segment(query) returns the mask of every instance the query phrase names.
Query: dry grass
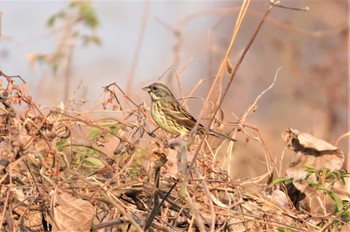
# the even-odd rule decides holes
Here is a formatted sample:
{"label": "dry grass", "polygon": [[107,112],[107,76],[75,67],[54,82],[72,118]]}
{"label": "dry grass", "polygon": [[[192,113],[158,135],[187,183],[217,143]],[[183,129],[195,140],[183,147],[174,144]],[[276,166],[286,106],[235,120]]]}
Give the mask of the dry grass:
{"label": "dry grass", "polygon": [[[100,109],[84,111],[83,105],[76,111],[73,98],[59,108],[40,108],[32,100],[24,80],[18,76],[14,77],[1,72],[0,153],[1,221],[2,231],[17,231],[21,229],[30,231],[67,230],[86,231],[90,230],[113,231],[332,231],[349,229],[348,196],[340,202],[335,196],[329,209],[326,199],[317,198],[323,207],[321,213],[301,202],[298,196],[303,194],[297,190],[292,194],[286,181],[277,183],[272,180],[283,175],[281,168],[265,143],[258,128],[248,123],[247,119],[256,109],[260,98],[275,85],[278,71],[272,84],[258,95],[255,100],[234,124],[224,124],[231,129],[231,136],[241,135],[238,143],[255,143],[260,147],[265,158],[266,173],[251,179],[243,180],[230,178],[231,160],[237,144],[205,137],[173,138],[160,130],[150,131],[156,126],[147,112],[147,101],[135,102],[115,82],[104,88],[105,98]],[[224,123],[215,118],[243,60],[270,11],[278,5],[272,4],[265,14],[237,63],[234,67],[228,59],[232,47],[250,2],[244,1],[231,37],[230,43],[209,91],[199,118],[206,112],[210,112],[209,125],[214,124],[222,129]],[[97,111],[102,116],[108,109],[114,112],[113,118],[95,116]],[[332,185],[327,190],[314,188],[317,193],[333,193]],[[222,153],[227,161],[226,167],[218,158]],[[228,78],[228,85],[223,85],[223,78]]]}
{"label": "dry grass", "polygon": [[[272,158],[267,155],[265,160],[269,165],[269,172],[260,179],[246,181],[231,179],[225,170],[220,167],[215,155],[222,147],[213,141],[200,147],[200,140],[194,139],[190,145],[181,139],[169,140],[162,131],[148,133],[148,124],[150,120],[145,112],[145,103],[137,104],[124,95],[117,85],[113,84],[105,88],[106,101],[100,105],[104,108],[112,108],[121,116],[113,119],[105,118],[93,118],[83,112],[67,110],[71,107],[41,110],[32,102],[24,81],[17,77],[11,77],[2,73],[2,79],[1,150],[1,177],[0,181],[2,198],[1,223],[3,230],[9,231],[22,229],[34,231],[53,230],[94,230],[141,231],[145,230],[160,231],[243,231],[247,230],[286,231],[324,231],[341,227],[344,223],[343,219],[329,214],[321,215],[311,212],[297,210],[279,185],[257,184],[267,176],[270,181],[276,170]],[[245,125],[244,119],[239,126],[244,133],[258,130]],[[253,193],[244,187],[248,182],[256,187]],[[257,101],[248,110],[247,115],[254,107]],[[263,145],[259,137],[253,137]],[[193,166],[188,165],[192,158]]]}

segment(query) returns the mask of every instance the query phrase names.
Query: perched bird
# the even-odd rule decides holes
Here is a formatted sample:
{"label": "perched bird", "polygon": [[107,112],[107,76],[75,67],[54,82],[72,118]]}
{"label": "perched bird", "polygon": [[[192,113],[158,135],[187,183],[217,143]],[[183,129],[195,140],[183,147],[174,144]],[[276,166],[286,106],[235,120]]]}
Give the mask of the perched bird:
{"label": "perched bird", "polygon": [[[151,106],[151,111],[152,117],[158,126],[168,132],[178,135],[184,135],[189,134],[195,125],[197,121],[186,109],[181,106],[167,86],[163,84],[159,83],[154,83],[142,89],[148,92],[150,96],[152,101]],[[225,135],[221,134],[209,129],[208,135],[209,134],[222,139],[227,139],[232,141],[236,141],[236,140]],[[198,124],[197,129],[197,134],[204,134],[206,128],[202,124]]]}

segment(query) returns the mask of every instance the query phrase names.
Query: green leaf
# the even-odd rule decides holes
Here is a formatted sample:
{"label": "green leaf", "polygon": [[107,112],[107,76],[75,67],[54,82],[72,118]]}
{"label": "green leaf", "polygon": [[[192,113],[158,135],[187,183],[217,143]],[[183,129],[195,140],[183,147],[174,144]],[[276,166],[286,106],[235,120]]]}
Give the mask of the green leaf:
{"label": "green leaf", "polygon": [[318,184],[319,183],[314,183],[314,186],[316,186],[316,190],[321,190],[327,192],[327,193],[330,192],[328,189],[323,186]]}
{"label": "green leaf", "polygon": [[91,128],[92,130],[88,136],[89,139],[93,139],[98,137],[101,136],[102,132],[101,134],[101,131],[95,128]]}
{"label": "green leaf", "polygon": [[294,230],[286,228],[280,227],[278,227],[277,230],[279,232],[294,232]]}
{"label": "green leaf", "polygon": [[305,165],[304,167],[306,172],[311,173],[316,173],[317,171],[318,170],[313,167],[308,165]]}
{"label": "green leaf", "polygon": [[140,175],[140,170],[135,168],[135,169],[130,170],[130,174],[136,176]]}
{"label": "green leaf", "polygon": [[57,141],[55,145],[57,150],[60,151],[62,151],[62,147],[68,143],[68,140],[60,140],[58,141]]}
{"label": "green leaf", "polygon": [[348,210],[343,214],[342,213],[341,218],[347,222],[350,222],[350,211]]}
{"label": "green leaf", "polygon": [[114,133],[116,133],[120,128],[120,126],[116,124],[111,126],[110,125],[110,129],[109,127],[110,131],[112,131]]}
{"label": "green leaf", "polygon": [[57,17],[58,16],[55,15],[51,16],[47,22],[47,26],[49,27],[53,27]]}
{"label": "green leaf", "polygon": [[328,168],[324,168],[324,167],[319,170],[320,171],[320,175],[322,176],[326,176],[330,171]]}
{"label": "green leaf", "polygon": [[101,43],[101,41],[99,37],[92,35],[82,35],[83,45],[85,45],[85,46],[91,43],[93,43],[97,45],[100,45]]}
{"label": "green leaf", "polygon": [[338,212],[342,210],[343,210],[344,207],[343,202],[338,195],[331,191],[329,191],[327,192],[330,197],[335,201],[336,207],[336,211]]}
{"label": "green leaf", "polygon": [[277,185],[278,184],[285,183],[283,184],[288,184],[292,182],[293,180],[293,178],[285,177],[281,177],[279,178],[275,178],[272,183],[273,184]]}
{"label": "green leaf", "polygon": [[101,168],[105,166],[101,160],[99,158],[93,157],[89,156],[91,157],[87,157],[84,159],[84,163],[85,162],[95,167]]}

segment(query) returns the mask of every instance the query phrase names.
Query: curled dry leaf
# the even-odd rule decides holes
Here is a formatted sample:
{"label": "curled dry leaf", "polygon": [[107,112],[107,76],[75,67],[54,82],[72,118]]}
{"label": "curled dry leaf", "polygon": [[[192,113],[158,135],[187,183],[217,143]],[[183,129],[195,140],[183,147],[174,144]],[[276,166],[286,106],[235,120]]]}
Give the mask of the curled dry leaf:
{"label": "curled dry leaf", "polygon": [[284,209],[289,210],[291,209],[289,203],[288,199],[286,195],[283,191],[276,189],[271,194],[271,199],[274,203],[275,202]]}
{"label": "curled dry leaf", "polygon": [[227,59],[227,64],[226,62],[227,66],[227,71],[230,76],[233,72],[233,67],[229,59]]}
{"label": "curled dry leaf", "polygon": [[[328,210],[331,210],[333,204],[331,199],[326,199],[323,206],[318,199],[325,199],[321,192],[316,190],[314,187],[310,186],[305,182],[299,182],[295,180],[306,178],[307,172],[304,166],[310,166],[316,169],[327,168],[331,171],[335,171],[341,169],[344,161],[344,154],[340,149],[325,141],[306,133],[301,133],[297,130],[289,128],[281,135],[290,149],[296,152],[296,160],[287,168],[286,172],[287,176],[294,179],[293,186],[302,193],[306,195],[305,203],[305,207],[310,209],[313,212],[324,212],[324,204]],[[314,173],[307,178],[310,180],[316,180]],[[290,198],[293,199],[292,193],[288,190]],[[298,205],[302,198],[297,201],[293,203]]]}
{"label": "curled dry leaf", "polygon": [[90,202],[80,199],[66,192],[60,193],[56,190],[53,199],[54,204],[53,207],[55,223],[53,223],[54,226],[56,222],[57,228],[53,227],[53,231],[90,231],[91,227],[92,221],[95,215],[95,210],[93,206]]}
{"label": "curled dry leaf", "polygon": [[306,175],[305,166],[311,166],[317,169],[326,168],[332,171],[338,170],[342,167],[344,160],[344,155],[342,151],[336,147],[329,143],[323,140],[316,138],[309,134],[305,133],[301,133],[297,130],[289,128],[283,133],[282,137],[289,147],[291,149],[296,152],[297,160],[292,163],[286,171],[288,177],[297,178],[304,178]]}

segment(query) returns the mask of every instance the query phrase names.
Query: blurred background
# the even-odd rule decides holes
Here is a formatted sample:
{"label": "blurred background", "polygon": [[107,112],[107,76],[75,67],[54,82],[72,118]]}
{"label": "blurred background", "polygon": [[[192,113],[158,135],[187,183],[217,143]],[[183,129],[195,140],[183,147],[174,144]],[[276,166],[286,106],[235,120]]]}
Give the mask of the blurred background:
{"label": "blurred background", "polygon": [[[205,80],[192,95],[205,98],[227,48],[242,1],[189,1],[132,2],[106,1],[78,2],[62,1],[1,1],[0,70],[9,75],[19,75],[26,81],[37,104],[53,107],[68,100],[75,91],[75,98],[86,99],[92,108],[101,108],[103,86],[116,82],[136,103],[148,98],[140,88],[155,82],[167,71],[161,81],[169,85],[176,96],[180,96],[176,75],[180,81],[183,93],[186,97],[200,80]],[[282,4],[292,7],[309,7],[310,11],[295,11],[278,8],[273,9],[251,48],[246,56],[223,104],[226,122],[233,122],[245,112],[259,94],[271,84],[278,68],[282,67],[275,86],[259,100],[257,111],[248,118],[247,122],[258,128],[272,156],[279,158],[285,145],[280,134],[288,127],[312,134],[333,144],[343,134],[349,131],[349,116],[348,1],[341,0],[301,1],[282,1]],[[266,172],[261,146],[253,142],[245,143],[245,138],[242,134],[232,161],[231,176],[252,177]],[[252,1],[229,58],[234,66],[269,5],[269,1]],[[187,103],[191,112],[196,116],[200,111],[202,102],[198,99],[189,99]],[[349,137],[339,141],[338,145],[348,156],[349,150]],[[295,158],[291,152],[285,156],[286,165]],[[350,165],[347,160],[345,166],[349,169]]]}

